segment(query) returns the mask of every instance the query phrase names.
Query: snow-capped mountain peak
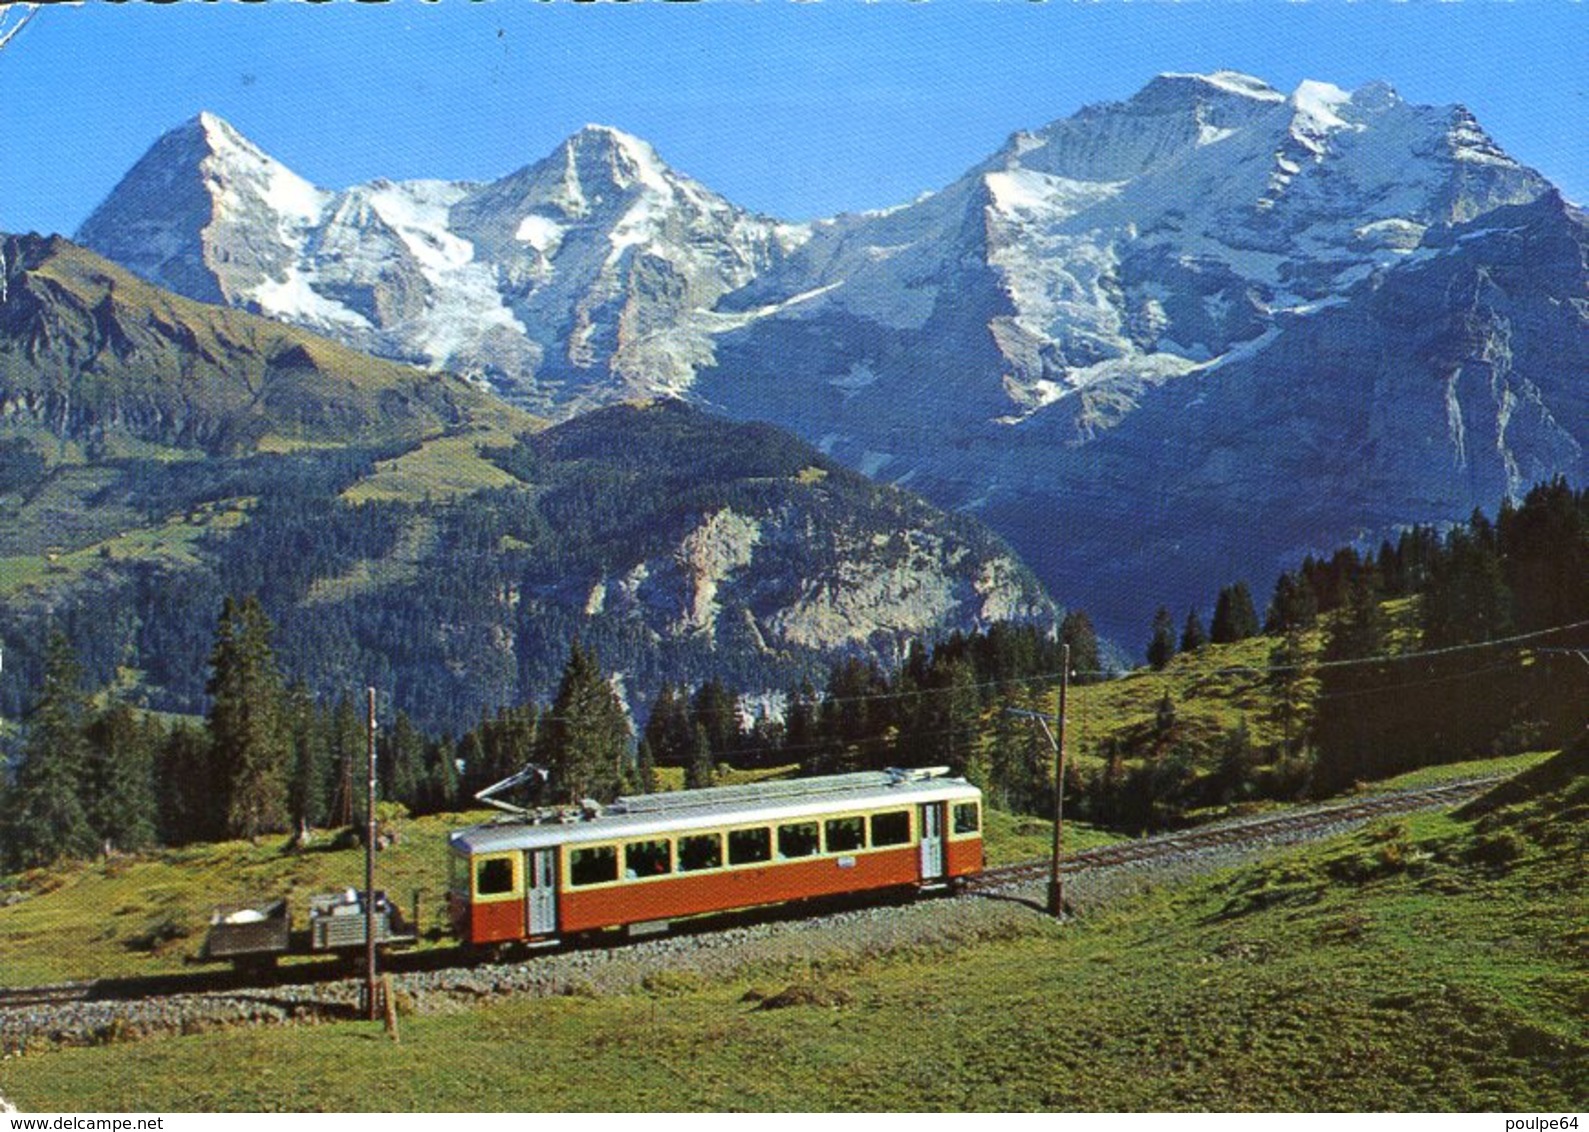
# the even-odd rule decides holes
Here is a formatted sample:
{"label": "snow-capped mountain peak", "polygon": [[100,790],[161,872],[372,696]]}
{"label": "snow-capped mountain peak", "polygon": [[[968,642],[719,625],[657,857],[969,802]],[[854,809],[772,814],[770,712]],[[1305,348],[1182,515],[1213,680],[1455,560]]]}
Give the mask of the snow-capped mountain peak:
{"label": "snow-capped mountain peak", "polygon": [[257,150],[254,146],[235,129],[228,121],[209,110],[201,110],[187,125],[212,145]]}
{"label": "snow-capped mountain peak", "polygon": [[[337,193],[314,187],[209,111],[162,138],[80,232],[84,242],[181,292],[254,307],[384,353],[471,373],[530,406],[550,413],[621,397],[688,390],[725,335],[834,310],[913,334],[958,310],[979,312],[959,333],[991,334],[1000,373],[981,403],[994,418],[1028,413],[1142,362],[1156,372],[1202,365],[1266,333],[1278,311],[1310,309],[1415,253],[1428,228],[1538,197],[1546,182],[1506,157],[1465,109],[1409,106],[1382,82],[1349,90],[1311,78],[1287,94],[1251,74],[1159,74],[1126,100],[1096,104],[1023,133],[949,187],[906,205],[799,228],[749,214],[668,165],[648,142],[611,125],[588,123],[537,160],[489,184],[376,182]],[[963,384],[982,366],[956,366]],[[847,360],[832,377],[850,381]]]}
{"label": "snow-capped mountain peak", "polygon": [[286,220],[309,224],[318,219],[334,194],[322,191],[274,159],[222,118],[206,109],[172,133],[179,137],[188,135],[194,147],[194,158],[207,180],[211,196],[219,207],[245,208],[256,203]]}
{"label": "snow-capped mountain peak", "polygon": [[[263,286],[295,291],[289,272],[308,230],[319,223],[334,199],[262,151],[224,119],[206,110],[160,138],[79,230],[79,240],[156,282],[198,299],[272,308],[255,294]],[[233,250],[247,250],[240,260],[232,258]]]}
{"label": "snow-capped mountain peak", "polygon": [[1166,86],[1178,85],[1190,88],[1204,87],[1227,94],[1263,102],[1281,102],[1286,97],[1263,80],[1253,76],[1230,70],[1222,70],[1208,74],[1166,72],[1157,77],[1156,82]]}
{"label": "snow-capped mountain peak", "polygon": [[1340,129],[1364,129],[1363,125],[1350,123],[1340,116],[1340,111],[1353,103],[1353,95],[1333,84],[1312,80],[1303,80],[1288,100],[1299,117],[1305,117],[1318,128],[1326,131]]}
{"label": "snow-capped mountain peak", "polygon": [[[608,125],[589,124],[562,142],[552,156],[504,179],[508,182],[526,182],[525,187],[541,198],[537,203],[556,206],[569,217],[586,217],[606,206],[610,208],[640,190],[671,197],[673,176],[652,147],[642,140]],[[561,188],[561,193],[546,193],[554,184]]]}
{"label": "snow-capped mountain peak", "polygon": [[611,126],[588,124],[563,144],[571,162],[576,165],[593,161],[602,163],[602,172],[610,175],[613,184],[621,188],[627,188],[637,183],[658,192],[670,192],[670,171],[648,142]]}

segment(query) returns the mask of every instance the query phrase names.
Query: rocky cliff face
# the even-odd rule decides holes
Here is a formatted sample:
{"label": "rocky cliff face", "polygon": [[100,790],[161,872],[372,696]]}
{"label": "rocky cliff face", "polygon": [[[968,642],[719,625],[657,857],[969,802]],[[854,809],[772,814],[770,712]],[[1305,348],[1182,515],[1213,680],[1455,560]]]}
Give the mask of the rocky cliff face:
{"label": "rocky cliff face", "polygon": [[[908,493],[874,484],[767,426],[730,424],[671,401],[640,408],[616,407],[585,415],[522,443],[533,467],[531,489],[544,495],[543,514],[562,515],[570,538],[580,541],[579,561],[536,578],[529,601],[565,611],[576,603],[598,632],[639,635],[654,646],[690,655],[739,650],[755,664],[776,664],[779,657],[860,653],[891,662],[901,657],[911,641],[984,627],[1000,620],[1052,624],[1056,612],[1032,574],[1003,544],[970,519],[943,514]],[[601,501],[596,482],[625,502]],[[610,516],[587,528],[586,511]]]}
{"label": "rocky cliff face", "polygon": [[939,479],[933,495],[978,499],[982,517],[1008,538],[1059,593],[1087,587],[1100,620],[1119,626],[1151,600],[1207,601],[1209,579],[1248,577],[1261,587],[1305,555],[1353,538],[1372,543],[1403,524],[1449,522],[1558,474],[1589,476],[1585,429],[1589,421],[1589,228],[1557,198],[1549,196],[1533,203],[1494,210],[1466,223],[1433,228],[1405,263],[1361,281],[1339,302],[1277,318],[1259,350],[1239,351],[1161,384],[1145,383],[1131,392],[1132,408],[1116,423],[1108,423],[1114,408],[1080,396],[979,438],[959,476]]}

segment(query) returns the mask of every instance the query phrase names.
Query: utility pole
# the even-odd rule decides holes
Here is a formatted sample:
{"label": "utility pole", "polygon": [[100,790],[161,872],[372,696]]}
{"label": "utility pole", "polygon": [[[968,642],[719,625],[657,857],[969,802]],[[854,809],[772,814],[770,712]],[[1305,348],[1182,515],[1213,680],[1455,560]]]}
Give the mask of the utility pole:
{"label": "utility pole", "polygon": [[376,929],[374,875],[374,863],[376,828],[376,689],[368,687],[368,778],[367,803],[365,912],[366,930],[366,974],[365,999],[367,1018],[374,1021],[380,1016],[377,1007],[376,984]]}
{"label": "utility pole", "polygon": [[1042,729],[1054,750],[1055,793],[1052,849],[1048,897],[1048,912],[1057,918],[1064,914],[1063,883],[1061,869],[1063,854],[1063,795],[1066,764],[1065,749],[1065,736],[1070,660],[1070,644],[1061,644],[1062,668],[1054,728],[1050,728],[1048,720],[1042,713],[1007,707],[1006,713],[1034,719]]}
{"label": "utility pole", "polygon": [[1049,913],[1057,918],[1063,915],[1064,905],[1061,863],[1063,852],[1063,801],[1065,766],[1066,715],[1071,646],[1067,643],[1061,646],[1061,676],[1055,723],[1055,734],[1050,736],[1055,749],[1055,806],[1049,894]]}

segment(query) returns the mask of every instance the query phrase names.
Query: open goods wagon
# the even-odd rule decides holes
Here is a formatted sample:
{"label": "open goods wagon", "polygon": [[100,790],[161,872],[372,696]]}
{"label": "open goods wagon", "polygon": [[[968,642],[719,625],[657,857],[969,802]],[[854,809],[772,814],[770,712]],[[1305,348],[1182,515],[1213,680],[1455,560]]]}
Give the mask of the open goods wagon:
{"label": "open goods wagon", "polygon": [[[363,892],[351,889],[342,892],[310,896],[308,929],[294,933],[289,903],[284,897],[254,906],[229,906],[215,909],[198,961],[229,961],[239,968],[267,967],[285,955],[346,954],[362,950],[366,944],[366,918]],[[375,893],[375,940],[378,947],[412,944],[417,940],[417,929],[381,891]]]}

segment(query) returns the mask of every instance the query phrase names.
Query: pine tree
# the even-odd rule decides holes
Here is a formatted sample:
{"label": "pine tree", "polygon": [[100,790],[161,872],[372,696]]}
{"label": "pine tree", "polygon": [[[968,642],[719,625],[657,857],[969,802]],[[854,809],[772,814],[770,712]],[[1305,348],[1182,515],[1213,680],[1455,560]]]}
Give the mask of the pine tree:
{"label": "pine tree", "polygon": [[[878,767],[894,761],[907,766],[947,765],[954,774],[964,774],[975,756],[982,706],[975,671],[968,660],[959,658],[944,660],[935,657],[926,684],[900,734],[892,757],[873,758],[871,766]],[[888,749],[882,744],[875,743],[870,746],[880,754]]]}
{"label": "pine tree", "polygon": [[531,763],[544,762],[541,750],[545,737],[540,711],[532,703],[511,708],[500,709],[493,718],[482,720],[477,732],[480,757],[477,764],[471,759],[470,778],[463,789],[471,796],[486,787],[518,772]]}
{"label": "pine tree", "polygon": [[221,838],[224,834],[224,813],[219,801],[223,792],[216,778],[217,769],[207,734],[197,727],[183,724],[171,729],[157,755],[158,775],[161,788],[158,793],[158,816],[160,840],[166,845],[180,845]]}
{"label": "pine tree", "polygon": [[540,761],[548,769],[550,800],[573,803],[586,798],[610,802],[621,790],[622,768],[627,759],[629,729],[620,701],[600,669],[595,652],[574,642],[549,719],[545,726]]}
{"label": "pine tree", "polygon": [[1508,583],[1514,595],[1518,627],[1527,632],[1589,619],[1589,491],[1575,497],[1566,480],[1559,478],[1530,490],[1520,508],[1504,507],[1497,521],[1497,531]]}
{"label": "pine tree", "polygon": [[1128,774],[1125,764],[1124,754],[1119,740],[1109,736],[1100,743],[1099,755],[1105,765],[1098,774],[1097,787],[1089,792],[1092,799],[1092,815],[1095,820],[1109,824],[1117,824],[1123,821],[1125,808],[1122,795],[1125,789]]}
{"label": "pine tree", "polygon": [[1069,645],[1071,669],[1076,674],[1074,683],[1083,684],[1101,679],[1100,673],[1102,666],[1097,635],[1089,616],[1082,610],[1072,610],[1065,615],[1060,630],[1060,643]]}
{"label": "pine tree", "polygon": [[96,849],[95,837],[82,798],[89,754],[84,732],[86,701],[81,685],[81,670],[65,634],[53,632],[45,649],[43,691],[27,723],[21,763],[3,816],[6,856],[12,866],[26,868],[47,865],[65,856],[87,856]]}
{"label": "pine tree", "polygon": [[1147,652],[1147,658],[1151,667],[1156,670],[1161,670],[1166,667],[1175,654],[1175,637],[1172,617],[1168,609],[1162,606],[1156,611],[1153,621],[1152,637]]}
{"label": "pine tree", "polygon": [[1322,659],[1328,662],[1359,659],[1379,655],[1385,651],[1387,635],[1386,624],[1379,600],[1379,591],[1373,575],[1368,572],[1359,572],[1346,585],[1342,607],[1325,636]]}
{"label": "pine tree", "polygon": [[379,735],[378,756],[383,799],[400,803],[412,810],[420,796],[424,775],[425,742],[404,711],[398,711],[391,727]]}
{"label": "pine tree", "polygon": [[1238,582],[1221,590],[1219,594],[1209,632],[1210,640],[1216,644],[1227,644],[1246,639],[1257,634],[1259,627],[1252,599],[1245,583]]}
{"label": "pine tree", "polygon": [[664,682],[653,702],[643,735],[657,766],[682,767],[686,765],[693,740],[693,725],[690,720],[687,703],[671,682]]}
{"label": "pine tree", "polygon": [[716,769],[712,759],[710,738],[704,726],[697,724],[692,727],[692,737],[688,759],[685,768],[685,789],[696,789],[710,787],[715,783]]}
{"label": "pine tree", "polygon": [[690,724],[705,729],[710,743],[714,763],[730,762],[730,757],[741,745],[737,700],[720,680],[714,677],[698,689],[690,710]]}
{"label": "pine tree", "polygon": [[282,681],[270,643],[271,627],[256,597],[251,596],[239,603],[227,597],[217,628],[216,641],[211,657],[212,677],[206,689],[212,700],[207,720],[213,749],[226,786],[226,827],[229,835],[254,839],[264,833],[285,830],[289,822],[288,785],[292,760],[291,732],[286,725]]}
{"label": "pine tree", "polygon": [[486,778],[486,755],[478,730],[471,730],[458,742],[457,757],[462,767],[457,793],[460,804],[472,798],[478,791],[490,785],[493,780]]}
{"label": "pine tree", "polygon": [[749,734],[743,737],[747,748],[744,755],[737,760],[739,765],[750,767],[769,767],[777,765],[779,755],[785,743],[785,725],[769,704],[765,704],[756,712]]}
{"label": "pine tree", "polygon": [[368,740],[367,721],[361,721],[352,701],[345,695],[340,697],[331,717],[327,768],[327,796],[331,801],[328,818],[332,827],[362,826],[366,791],[357,785],[366,777],[360,769],[366,766]]}
{"label": "pine tree", "polygon": [[1438,556],[1432,565],[1421,608],[1424,647],[1431,649],[1485,641],[1507,635],[1513,628],[1511,591],[1507,588],[1495,536],[1486,521],[1471,531],[1452,530],[1443,555]]}
{"label": "pine tree", "polygon": [[414,810],[418,814],[436,813],[454,809],[457,803],[458,787],[458,748],[449,734],[425,744],[424,775]]}
{"label": "pine tree", "polygon": [[1397,544],[1396,559],[1402,591],[1407,594],[1421,593],[1427,584],[1433,562],[1440,552],[1440,537],[1433,528],[1425,526],[1415,526],[1401,533]]}
{"label": "pine tree", "polygon": [[1170,693],[1167,689],[1163,694],[1156,708],[1154,730],[1154,743],[1156,749],[1162,751],[1174,738],[1178,722],[1178,714]]}
{"label": "pine tree", "polygon": [[1288,629],[1269,654],[1269,670],[1267,681],[1272,691],[1272,718],[1282,729],[1282,753],[1292,754],[1294,741],[1304,733],[1308,675],[1304,667],[1307,659],[1301,628]]}
{"label": "pine tree", "polygon": [[1318,613],[1318,603],[1305,574],[1300,572],[1293,574],[1288,572],[1281,574],[1277,581],[1266,616],[1264,631],[1271,634],[1309,627],[1316,621]]}
{"label": "pine tree", "polygon": [[785,716],[784,751],[786,756],[799,762],[802,772],[809,774],[833,761],[834,753],[827,745],[820,724],[817,692],[810,680],[805,680],[789,694]]}
{"label": "pine tree", "polygon": [[1379,691],[1387,682],[1384,666],[1371,660],[1385,651],[1386,629],[1374,575],[1369,571],[1357,571],[1346,586],[1343,605],[1332,621],[1325,636],[1314,730],[1319,755],[1316,770],[1317,785],[1326,792],[1341,789],[1357,781],[1371,779],[1383,764],[1387,712],[1397,711],[1399,706]]}
{"label": "pine tree", "polygon": [[1208,645],[1209,639],[1198,614],[1195,608],[1188,610],[1180,641],[1180,652],[1185,653],[1195,653]]}
{"label": "pine tree", "polygon": [[1406,597],[1410,592],[1407,572],[1404,568],[1403,560],[1399,547],[1393,546],[1387,539],[1382,541],[1375,560],[1375,569],[1380,579],[1383,593],[1387,598]]}
{"label": "pine tree", "polygon": [[100,843],[124,850],[137,850],[152,844],[156,840],[157,808],[155,793],[155,763],[162,736],[158,725],[143,720],[128,706],[117,702],[93,721],[87,729],[88,749],[85,802],[90,823]]}
{"label": "pine tree", "polygon": [[655,760],[650,742],[643,737],[638,746],[636,770],[636,784],[640,793],[648,794],[657,792],[660,787]]}
{"label": "pine tree", "polygon": [[1034,720],[1014,714],[1010,709],[1030,710],[1029,702],[1012,692],[1005,692],[996,700],[987,776],[991,797],[1000,808],[1016,813],[1051,816],[1053,809],[1052,780],[1051,776],[1052,748],[1042,730]]}
{"label": "pine tree", "polygon": [[875,741],[885,733],[890,717],[887,703],[879,699],[890,691],[886,678],[876,665],[853,657],[834,665],[830,671],[827,693],[820,707],[819,724],[822,737],[831,743],[834,756],[832,764],[821,769],[836,772],[862,769],[869,761],[886,752],[888,748]]}
{"label": "pine tree", "polygon": [[1219,762],[1208,784],[1208,802],[1215,804],[1228,804],[1251,797],[1255,788],[1254,778],[1258,760],[1246,719],[1244,715],[1238,721],[1237,725],[1225,733],[1219,745]]}
{"label": "pine tree", "polygon": [[289,811],[294,825],[301,833],[324,825],[329,811],[327,797],[329,750],[329,721],[314,702],[306,686],[298,682],[290,689],[286,698],[286,708],[293,746],[292,767],[289,782]]}

